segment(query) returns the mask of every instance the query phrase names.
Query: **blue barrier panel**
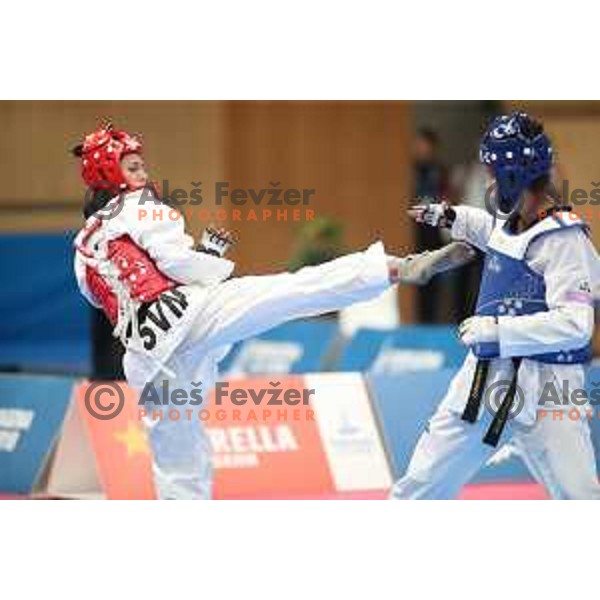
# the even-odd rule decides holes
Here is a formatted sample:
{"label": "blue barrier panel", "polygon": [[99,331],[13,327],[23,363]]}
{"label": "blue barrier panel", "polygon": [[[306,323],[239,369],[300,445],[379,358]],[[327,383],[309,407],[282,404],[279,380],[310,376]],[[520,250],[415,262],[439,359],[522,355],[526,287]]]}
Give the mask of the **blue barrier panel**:
{"label": "blue barrier panel", "polygon": [[[367,381],[376,410],[379,416],[387,449],[389,453],[395,478],[404,474],[416,443],[428,421],[443,398],[457,369],[445,368],[434,372],[405,374],[392,376],[384,375],[367,375]],[[521,460],[505,448],[494,458],[494,464],[485,466],[472,481],[476,483],[498,481],[532,481],[531,476]]]}
{"label": "blue barrier panel", "polygon": [[447,326],[402,326],[394,330],[389,331],[362,329],[349,341],[343,351],[337,369],[343,371],[367,371],[377,374],[386,374],[391,375],[404,372],[436,370],[445,367],[460,366],[467,352],[458,340],[455,327]]}
{"label": "blue barrier panel", "polygon": [[70,401],[74,380],[67,378],[17,375],[13,376],[0,376],[0,491],[21,494],[25,494],[32,491],[60,434],[63,421]]}
{"label": "blue barrier panel", "polygon": [[592,406],[586,407],[593,412],[593,416],[589,420],[592,440],[595,450],[597,468],[597,472],[600,473],[600,403],[596,404],[598,401],[594,396],[600,397],[600,367],[596,366],[588,368],[586,375],[586,391],[591,397]]}
{"label": "blue barrier panel", "polygon": [[0,276],[5,284],[0,297],[0,313],[4,316],[0,322],[0,364],[20,367],[69,368],[88,370],[91,359],[90,341],[90,309],[78,292],[73,269],[72,231],[53,234],[12,234],[0,235]]}
{"label": "blue barrier panel", "polygon": [[323,360],[330,348],[337,334],[337,322],[333,320],[298,320],[283,325],[258,336],[235,345],[233,349],[220,365],[221,374],[303,373],[321,371]]}

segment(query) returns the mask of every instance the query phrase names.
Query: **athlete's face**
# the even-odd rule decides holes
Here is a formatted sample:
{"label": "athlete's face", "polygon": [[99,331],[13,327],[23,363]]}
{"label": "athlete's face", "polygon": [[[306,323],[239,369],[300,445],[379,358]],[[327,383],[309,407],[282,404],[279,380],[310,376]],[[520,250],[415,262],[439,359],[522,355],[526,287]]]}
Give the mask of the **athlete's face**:
{"label": "athlete's face", "polygon": [[139,154],[131,153],[133,154],[127,154],[121,161],[121,167],[123,176],[127,184],[130,189],[137,189],[142,188],[148,183],[148,176],[143,159]]}

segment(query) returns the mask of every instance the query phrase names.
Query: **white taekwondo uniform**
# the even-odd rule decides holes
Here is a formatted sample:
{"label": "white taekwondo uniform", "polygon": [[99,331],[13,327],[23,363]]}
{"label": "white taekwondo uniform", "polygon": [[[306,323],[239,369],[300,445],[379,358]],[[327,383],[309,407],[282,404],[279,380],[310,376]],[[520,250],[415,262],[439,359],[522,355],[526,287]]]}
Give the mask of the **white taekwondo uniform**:
{"label": "white taekwondo uniform", "polygon": [[[539,400],[547,382],[553,382],[560,395],[566,381],[571,391],[584,388],[584,364],[571,362],[577,350],[587,345],[593,332],[594,322],[592,290],[598,285],[598,255],[575,215],[565,213],[543,219],[520,234],[510,234],[503,227],[504,221],[497,221],[483,209],[455,206],[456,216],[451,232],[454,239],[466,241],[490,255],[490,249],[522,262],[524,269],[530,269],[532,282],[538,275],[545,286],[545,309],[519,315],[520,299],[509,294],[494,307],[498,321],[499,343],[498,355],[490,360],[486,383],[488,391],[495,383],[511,381],[514,373],[513,357],[522,357],[517,380],[524,403],[522,410],[509,420],[500,442],[509,442],[518,452],[535,478],[544,485],[552,498],[600,498],[594,451],[591,441],[586,407],[561,398],[562,404],[546,403],[539,409],[547,409],[548,415],[536,417]],[[494,415],[482,405],[476,423],[462,420],[478,360],[471,350],[417,444],[406,473],[393,487],[391,497],[396,499],[453,498],[495,452],[495,448],[482,442]],[[554,362],[544,362],[532,357],[554,352]],[[569,418],[569,412],[576,407],[581,418]]]}
{"label": "white taekwondo uniform", "polygon": [[[137,389],[152,381],[160,391],[160,381],[169,380],[171,391],[176,387],[188,389],[201,380],[203,397],[207,396],[214,383],[218,364],[235,342],[254,336],[290,320],[341,309],[353,303],[374,298],[390,286],[386,254],[382,242],[373,243],[367,250],[351,254],[315,267],[306,267],[296,272],[228,279],[235,267],[231,261],[193,250],[194,240],[185,234],[183,218],[173,219],[173,209],[163,204],[139,205],[141,191],[126,194],[120,213],[110,219],[99,220],[92,215],[76,240],[75,270],[82,293],[97,307],[100,303],[90,289],[90,274],[101,274],[113,295],[113,321],[126,346],[124,368],[128,383]],[[202,421],[196,419],[146,421],[153,453],[154,478],[159,498],[210,498],[212,475],[209,443]],[[119,269],[131,266],[123,257],[111,262],[110,244],[116,240],[126,240],[126,254],[131,252],[142,266],[125,278]],[[146,306],[148,315],[141,317],[139,310],[144,304],[143,294],[137,287],[134,295],[131,287],[151,276],[159,282],[150,288],[156,291],[171,286]],[[140,208],[147,208],[147,218],[140,218]],[[163,304],[159,313],[156,304]]]}

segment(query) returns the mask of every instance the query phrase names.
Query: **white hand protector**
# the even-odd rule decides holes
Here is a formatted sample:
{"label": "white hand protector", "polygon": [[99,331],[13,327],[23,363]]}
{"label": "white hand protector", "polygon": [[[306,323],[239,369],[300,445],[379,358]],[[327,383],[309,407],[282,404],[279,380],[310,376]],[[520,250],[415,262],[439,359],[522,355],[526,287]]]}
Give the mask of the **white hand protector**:
{"label": "white hand protector", "polygon": [[408,214],[418,223],[428,225],[434,227],[447,228],[451,227],[456,215],[454,211],[446,201],[441,203],[423,204],[415,205],[409,209]]}
{"label": "white hand protector", "polygon": [[472,346],[481,343],[493,343],[499,341],[498,322],[496,317],[488,316],[473,316],[462,322],[459,327],[459,335],[461,342],[467,346]]}
{"label": "white hand protector", "polygon": [[203,252],[217,256],[223,257],[226,253],[238,240],[229,232],[222,228],[218,229],[218,230],[208,226],[204,231],[197,249]]}

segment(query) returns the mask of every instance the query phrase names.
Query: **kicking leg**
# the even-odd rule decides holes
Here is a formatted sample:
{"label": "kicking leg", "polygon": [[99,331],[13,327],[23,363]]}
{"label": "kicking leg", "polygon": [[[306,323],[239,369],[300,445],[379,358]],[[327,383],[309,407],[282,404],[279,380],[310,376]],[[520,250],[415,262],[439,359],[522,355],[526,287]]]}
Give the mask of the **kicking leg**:
{"label": "kicking leg", "polygon": [[386,289],[390,284],[389,260],[381,243],[376,243],[363,252],[354,253],[314,267],[305,267],[294,273],[284,273],[273,275],[243,277],[227,281],[214,288],[200,310],[187,342],[192,345],[199,345],[206,350],[230,344],[254,336],[288,321],[341,309],[353,303],[374,298]]}
{"label": "kicking leg", "polygon": [[243,277],[230,280],[215,287],[203,304],[187,342],[195,346],[199,344],[206,350],[219,346],[226,346],[259,334],[288,321],[342,309],[354,303],[374,299],[393,283],[401,282],[422,284],[437,273],[459,266],[472,259],[473,251],[468,245],[456,242],[434,252],[402,258],[386,255],[382,242],[370,245],[366,251],[354,253],[317,266],[303,268],[294,273]]}

